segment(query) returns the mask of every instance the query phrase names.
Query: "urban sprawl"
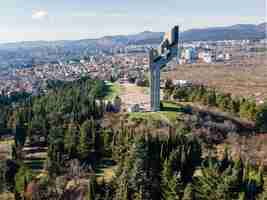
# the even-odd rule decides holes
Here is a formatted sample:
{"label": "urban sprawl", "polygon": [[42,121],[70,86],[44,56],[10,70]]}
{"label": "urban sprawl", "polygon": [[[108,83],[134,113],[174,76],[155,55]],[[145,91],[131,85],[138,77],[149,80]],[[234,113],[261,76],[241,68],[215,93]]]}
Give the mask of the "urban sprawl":
{"label": "urban sprawl", "polygon": [[[31,67],[12,68],[0,72],[0,92],[5,95],[10,95],[15,92],[25,92],[33,94],[37,94],[41,91],[46,80],[58,80],[71,81],[83,76],[89,76],[104,80],[109,80],[114,79],[124,83],[125,81],[134,82],[142,81],[149,70],[148,52],[150,48],[159,46],[156,44],[154,45],[132,45],[124,47],[119,47],[111,48],[108,53],[106,52],[99,51],[94,55],[81,59],[69,60],[64,62],[58,61],[43,64],[31,63]],[[216,41],[199,41],[187,43],[180,43],[179,50],[179,60],[174,60],[162,71],[169,71],[174,65],[176,68],[176,62],[180,65],[195,64],[221,64],[228,65],[239,64],[239,59],[245,57],[252,58],[261,48],[266,48],[267,40],[263,39],[264,40],[238,40]]]}

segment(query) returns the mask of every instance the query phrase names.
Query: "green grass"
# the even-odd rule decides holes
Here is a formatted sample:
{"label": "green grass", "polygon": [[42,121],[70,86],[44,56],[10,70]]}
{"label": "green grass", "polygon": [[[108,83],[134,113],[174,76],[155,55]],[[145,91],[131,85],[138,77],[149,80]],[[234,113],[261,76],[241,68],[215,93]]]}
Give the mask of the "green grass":
{"label": "green grass", "polygon": [[143,122],[145,121],[149,123],[150,124],[155,125],[159,122],[165,121],[166,123],[170,124],[170,123],[169,119],[164,116],[159,112],[137,112],[135,113],[129,113],[129,120],[139,122]]}
{"label": "green grass", "polygon": [[160,113],[168,119],[171,123],[172,124],[174,124],[177,120],[176,121],[177,118],[177,114],[179,114],[175,112],[171,112],[161,111]]}
{"label": "green grass", "polygon": [[129,119],[132,120],[146,120],[151,122],[156,121],[164,121],[170,124],[171,125],[175,124],[177,121],[177,117],[182,117],[185,112],[184,106],[180,105],[176,103],[168,102],[163,102],[163,109],[159,112],[143,112],[129,113]]}
{"label": "green grass", "polygon": [[159,122],[163,121],[171,125],[175,123],[177,115],[177,113],[173,112],[162,111],[158,112],[143,112],[129,113],[129,119],[135,121],[144,121],[151,122],[153,124],[155,122]]}
{"label": "green grass", "polygon": [[105,99],[108,100],[112,100],[117,96],[119,95],[121,91],[121,87],[119,83],[110,83],[105,86],[106,88],[106,89],[105,93],[106,91]]}
{"label": "green grass", "polygon": [[168,101],[169,102],[165,101],[162,101],[163,105],[164,108],[162,109],[167,110],[178,111],[181,107],[181,106],[174,102]]}
{"label": "green grass", "polygon": [[162,102],[163,104],[163,109],[158,113],[160,113],[166,117],[168,118],[168,119],[172,124],[176,122],[177,120],[177,116],[179,115],[183,115],[183,108],[182,106],[175,103],[169,102]]}
{"label": "green grass", "polygon": [[129,113],[130,117],[130,119],[141,119],[146,120],[157,121],[162,120],[162,116],[161,116],[160,112],[132,112],[134,113]]}

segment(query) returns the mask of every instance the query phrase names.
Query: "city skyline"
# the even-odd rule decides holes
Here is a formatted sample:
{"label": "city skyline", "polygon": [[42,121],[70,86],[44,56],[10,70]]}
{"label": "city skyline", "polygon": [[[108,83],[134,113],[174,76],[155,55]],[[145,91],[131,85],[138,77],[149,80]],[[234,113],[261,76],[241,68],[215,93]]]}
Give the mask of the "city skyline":
{"label": "city skyline", "polygon": [[167,0],[163,1],[153,0],[144,1],[138,0],[125,2],[121,0],[113,0],[112,2],[105,0],[100,0],[96,2],[81,0],[73,1],[59,0],[55,1],[49,0],[44,1],[38,0],[30,0],[26,3],[19,0],[11,0],[7,2],[1,2],[0,10],[1,14],[0,23],[0,43],[24,41],[49,40],[72,40],[90,38],[97,38],[110,35],[132,34],[144,31],[163,31],[175,24],[179,24],[182,30],[187,30],[193,28],[201,28],[217,26],[227,26],[235,24],[258,24],[266,21],[266,5],[264,0],[246,1],[239,0],[233,1],[227,0],[219,2],[215,2],[211,0],[207,0],[199,2],[187,1],[180,2],[172,0]]}

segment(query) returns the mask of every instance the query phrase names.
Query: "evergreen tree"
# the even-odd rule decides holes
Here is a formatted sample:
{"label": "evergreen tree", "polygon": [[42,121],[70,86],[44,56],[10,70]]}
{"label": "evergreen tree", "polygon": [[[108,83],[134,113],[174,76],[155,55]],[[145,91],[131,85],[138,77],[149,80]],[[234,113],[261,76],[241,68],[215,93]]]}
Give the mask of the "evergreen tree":
{"label": "evergreen tree", "polygon": [[180,181],[178,176],[174,174],[173,173],[172,166],[171,162],[166,159],[164,163],[162,172],[161,177],[161,184],[162,196],[164,200],[179,200],[180,198],[179,193]]}
{"label": "evergreen tree", "polygon": [[217,99],[216,92],[217,91],[213,90],[209,92],[207,103],[209,106],[216,106],[216,101],[217,103],[216,97]]}
{"label": "evergreen tree", "polygon": [[235,160],[233,168],[233,173],[236,177],[236,181],[235,179],[236,184],[236,188],[241,188],[243,184],[244,169],[244,165],[242,160],[240,156],[239,157],[239,158]]}
{"label": "evergreen tree", "polygon": [[203,200],[217,200],[219,199],[224,200],[221,195],[222,189],[219,193],[218,191],[218,187],[219,189],[222,181],[222,180],[219,173],[218,167],[214,166],[213,165],[211,161],[209,161],[209,166],[207,167],[203,167],[201,171],[202,173],[202,175],[198,177],[198,181],[196,187],[196,199]]}
{"label": "evergreen tree", "polygon": [[89,180],[88,185],[87,197],[86,200],[95,200],[96,195],[95,194],[96,182],[95,177],[91,177]]}
{"label": "evergreen tree", "polygon": [[238,99],[233,99],[232,102],[231,109],[231,113],[236,114],[234,115],[238,115],[240,111],[240,100]]}
{"label": "evergreen tree", "polygon": [[266,103],[261,106],[260,107],[256,115],[256,125],[257,129],[261,132],[267,132],[267,103]]}
{"label": "evergreen tree", "polygon": [[93,131],[92,130],[92,125],[91,121],[87,120],[82,125],[80,129],[80,137],[79,148],[79,152],[82,158],[87,158],[89,154],[89,152],[93,149],[94,143],[94,138],[92,136]]}
{"label": "evergreen tree", "polygon": [[144,197],[143,192],[143,191],[142,187],[141,187],[138,192],[134,194],[133,200],[143,200],[143,195]]}
{"label": "evergreen tree", "polygon": [[59,127],[52,127],[49,132],[49,136],[48,141],[49,145],[48,152],[48,158],[52,161],[59,162],[62,160],[62,156],[64,152],[64,137],[63,128]]}
{"label": "evergreen tree", "polygon": [[152,199],[152,193],[151,189],[152,179],[153,177],[149,176],[148,171],[149,173],[149,168],[148,161],[149,163],[148,150],[148,141],[147,143],[145,139],[146,138],[142,137],[138,139],[134,145],[133,151],[133,155],[135,159],[133,159],[134,163],[130,173],[130,179],[129,183],[130,183],[129,187],[133,192],[133,194],[138,194],[142,187],[143,200],[147,200]]}
{"label": "evergreen tree", "polygon": [[68,128],[65,134],[64,141],[64,147],[67,154],[68,155],[71,157],[75,157],[73,156],[77,155],[78,139],[78,129],[76,124],[72,122],[68,125]]}
{"label": "evergreen tree", "polygon": [[128,185],[126,179],[120,179],[121,182],[116,185],[116,189],[114,197],[114,200],[128,200],[129,198],[128,189]]}
{"label": "evergreen tree", "polygon": [[23,197],[23,192],[25,191],[25,187],[26,189],[28,182],[29,184],[33,177],[31,170],[24,166],[21,166],[15,177],[15,191],[20,194],[21,197]]}
{"label": "evergreen tree", "polygon": [[23,123],[19,122],[17,122],[16,126],[14,132],[15,130],[15,143],[16,147],[20,146],[20,147],[24,146],[25,140],[26,142],[27,133],[27,129]]}
{"label": "evergreen tree", "polygon": [[112,153],[112,146],[113,132],[111,130],[107,129],[102,129],[101,132],[101,136],[100,134],[101,139],[102,153],[105,156],[110,157]]}
{"label": "evergreen tree", "polygon": [[[209,165],[202,168],[202,175],[198,177],[198,181],[194,188],[196,189],[196,198],[202,200],[212,200],[219,199],[223,200],[234,199],[242,199],[255,200],[258,194],[262,192],[263,182],[262,173],[262,169],[256,169],[252,168],[248,162],[244,166],[241,159],[239,159],[232,164],[234,165],[230,164],[222,173],[219,169],[219,166],[217,162],[212,162],[212,160],[209,160]],[[230,162],[233,163],[233,161]]]}
{"label": "evergreen tree", "polygon": [[4,161],[0,161],[0,193],[2,193],[6,191],[7,187],[7,183],[6,179],[7,169],[6,163]]}
{"label": "evergreen tree", "polygon": [[184,194],[182,200],[196,200],[193,189],[192,184],[188,183],[190,184],[187,184],[186,189],[185,187]]}
{"label": "evergreen tree", "polygon": [[246,200],[246,197],[245,192],[241,192],[239,195],[239,196],[238,200]]}
{"label": "evergreen tree", "polygon": [[220,171],[222,172],[228,168],[230,164],[229,152],[227,148],[225,147],[223,156],[220,166]]}
{"label": "evergreen tree", "polygon": [[240,108],[240,114],[239,112],[240,117],[250,119],[250,112],[249,114],[250,108],[250,102],[248,100],[244,99],[241,101]]}

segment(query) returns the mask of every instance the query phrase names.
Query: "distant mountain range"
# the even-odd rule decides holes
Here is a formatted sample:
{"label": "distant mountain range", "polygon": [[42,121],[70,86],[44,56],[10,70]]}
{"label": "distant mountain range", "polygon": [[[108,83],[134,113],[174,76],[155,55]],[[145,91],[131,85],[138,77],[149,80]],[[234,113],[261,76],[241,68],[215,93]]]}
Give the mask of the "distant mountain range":
{"label": "distant mountain range", "polygon": [[[248,24],[239,24],[231,26],[225,27],[215,27],[199,29],[192,29],[182,32],[181,33],[181,41],[187,42],[192,41],[211,41],[226,40],[261,39],[266,37],[267,27],[267,23],[263,23],[258,25]],[[154,32],[146,31],[141,33],[133,35],[123,36],[113,36],[100,38],[97,43],[101,45],[105,44],[106,45],[119,44],[123,45],[128,44],[143,44],[160,43],[164,34],[163,32]]]}
{"label": "distant mountain range", "polygon": [[[7,48],[25,48],[46,47],[52,45],[62,47],[72,45],[74,45],[74,47],[91,45],[96,46],[102,47],[123,46],[130,44],[151,44],[160,43],[164,33],[162,32],[157,32],[145,31],[137,34],[127,35],[106,36],[96,39],[71,40],[53,41],[38,41],[26,42],[8,43],[0,44],[0,49]],[[267,23],[263,23],[258,25],[250,24],[239,24],[231,26],[223,27],[214,27],[199,29],[192,29],[185,31],[181,33],[181,41],[204,41],[211,40],[209,41],[224,40],[232,40],[255,39],[261,39],[266,37],[267,27]]]}
{"label": "distant mountain range", "polygon": [[[74,57],[80,57],[85,55],[89,55],[97,49],[105,50],[117,46],[126,46],[132,44],[155,44],[160,43],[164,34],[163,32],[154,32],[146,31],[138,34],[126,35],[108,36],[96,39],[71,40],[69,41],[64,40],[60,41],[44,41],[22,42],[0,44],[0,66],[14,64],[27,63],[34,58],[35,59],[43,61],[51,61],[64,58],[68,59]],[[241,24],[225,27],[217,27],[198,29],[193,29],[185,31],[181,33],[181,41],[187,42],[190,41],[201,41],[232,40],[255,39],[266,38],[267,27],[267,23],[263,23],[258,25],[250,24]]]}
{"label": "distant mountain range", "polygon": [[196,41],[205,40],[203,41],[210,40],[214,41],[217,40],[233,40],[254,39],[261,39],[266,37],[267,27],[267,23],[263,23],[258,25],[248,24],[240,24],[227,27],[217,27],[213,28],[197,29],[193,29],[186,31],[181,34],[181,39],[184,41]]}

